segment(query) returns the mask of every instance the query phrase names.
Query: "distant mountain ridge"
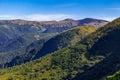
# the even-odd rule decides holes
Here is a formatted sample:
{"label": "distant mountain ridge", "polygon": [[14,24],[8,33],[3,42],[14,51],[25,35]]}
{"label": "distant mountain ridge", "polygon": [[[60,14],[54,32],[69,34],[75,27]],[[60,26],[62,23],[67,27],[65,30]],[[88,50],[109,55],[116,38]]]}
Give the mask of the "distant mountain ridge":
{"label": "distant mountain ridge", "polygon": [[49,33],[57,32],[61,32],[70,28],[72,28],[78,26],[93,26],[97,27],[95,26],[99,27],[103,26],[109,22],[107,21],[98,19],[88,18],[82,19],[80,20],[76,20],[70,19],[69,18],[64,20],[58,21],[29,21],[17,19],[18,20],[0,20],[0,25],[10,24],[22,26],[26,26],[24,25],[31,27],[32,25],[33,28],[38,30],[42,32]]}
{"label": "distant mountain ridge", "polygon": [[[8,62],[13,59],[13,58],[17,56],[25,53],[28,46],[33,43],[34,45],[34,42],[43,40],[43,44],[41,41],[40,44],[41,46],[41,42],[43,45],[45,41],[46,41],[57,34],[58,34],[66,30],[80,26],[86,25],[87,26],[92,26],[92,25],[96,27],[100,27],[108,23],[108,21],[96,19],[88,18],[80,20],[76,20],[70,19],[69,18],[64,20],[58,21],[29,21],[17,19],[18,20],[0,20],[0,58],[1,62],[0,63]],[[34,46],[30,46],[32,50],[33,47]],[[36,46],[35,44],[34,48]],[[6,55],[8,56],[5,56]]]}
{"label": "distant mountain ridge", "polygon": [[[17,41],[19,37],[20,40],[20,37],[26,36],[27,38],[29,35],[29,39],[31,37],[37,38],[35,39],[40,39],[40,37],[39,37],[42,32],[42,34],[46,33],[44,34],[49,33],[47,34],[52,33],[59,33],[66,30],[79,26],[92,26],[99,27],[103,26],[108,23],[108,21],[96,19],[88,18],[80,20],[76,20],[70,19],[69,18],[64,20],[58,21],[39,21],[41,22],[35,21],[29,21],[17,19],[18,20],[0,20],[0,49],[4,49],[3,45],[6,46],[7,46],[8,43],[12,43],[16,39]],[[0,50],[0,52],[2,51],[4,50]]]}

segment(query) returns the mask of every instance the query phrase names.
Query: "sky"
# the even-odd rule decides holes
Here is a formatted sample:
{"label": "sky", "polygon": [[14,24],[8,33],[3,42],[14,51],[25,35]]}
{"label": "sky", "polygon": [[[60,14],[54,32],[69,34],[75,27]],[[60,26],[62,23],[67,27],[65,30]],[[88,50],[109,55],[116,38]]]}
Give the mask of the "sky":
{"label": "sky", "polygon": [[77,19],[92,18],[102,19],[111,21],[116,18],[120,17],[120,0],[0,0],[0,20],[18,19],[22,19],[36,21],[41,21],[58,20],[62,20],[67,18],[71,18],[77,20]]}

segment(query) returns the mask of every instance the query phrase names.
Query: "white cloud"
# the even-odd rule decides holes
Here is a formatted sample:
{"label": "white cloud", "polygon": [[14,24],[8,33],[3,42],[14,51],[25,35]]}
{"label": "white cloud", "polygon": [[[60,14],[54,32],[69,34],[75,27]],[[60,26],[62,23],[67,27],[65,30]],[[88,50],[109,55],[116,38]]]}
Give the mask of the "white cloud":
{"label": "white cloud", "polygon": [[43,21],[56,20],[61,20],[67,18],[74,18],[74,16],[65,14],[33,14],[31,15],[18,16],[12,15],[0,15],[0,19],[3,20],[16,19],[22,19],[26,20],[39,21]]}
{"label": "white cloud", "polygon": [[[60,14],[33,14],[31,15],[25,15],[21,16],[9,15],[0,15],[0,20],[9,20],[13,19],[11,20],[16,19],[21,19],[35,21],[45,21],[58,20],[62,20],[68,18],[72,18],[77,20],[78,19],[82,19],[87,17],[83,16],[85,17],[82,17],[78,15],[74,15]],[[97,16],[93,16],[95,17],[89,16],[89,17],[98,19],[102,19],[106,20],[111,21],[119,17],[105,15],[100,15],[102,16],[99,15]]]}
{"label": "white cloud", "polygon": [[103,16],[105,17],[98,17],[98,19],[103,19],[109,21],[111,21],[119,17],[109,17],[105,16],[107,17]]}
{"label": "white cloud", "polygon": [[29,15],[24,17],[28,20],[42,21],[56,20],[61,20],[66,18],[73,17],[71,15],[61,14],[44,14],[46,15],[42,14],[32,14],[34,15]]}
{"label": "white cloud", "polygon": [[93,18],[106,20],[108,21],[112,21],[120,16],[106,14],[98,14],[93,17]]}
{"label": "white cloud", "polygon": [[3,19],[7,20],[8,19],[15,19],[16,17],[12,15],[0,15],[0,19],[2,20]]}

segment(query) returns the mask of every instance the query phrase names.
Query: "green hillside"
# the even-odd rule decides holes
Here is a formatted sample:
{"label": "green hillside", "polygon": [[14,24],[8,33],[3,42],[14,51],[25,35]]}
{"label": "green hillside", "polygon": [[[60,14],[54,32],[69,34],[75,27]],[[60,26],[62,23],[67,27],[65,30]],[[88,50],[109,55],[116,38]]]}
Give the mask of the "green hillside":
{"label": "green hillside", "polygon": [[85,38],[81,41],[74,45],[69,46],[54,52],[55,53],[50,54],[45,56],[40,59],[27,63],[22,65],[6,69],[0,71],[0,80],[67,80],[65,79],[70,80],[102,80],[106,78],[108,76],[120,70],[120,51],[119,47],[120,43],[120,35],[119,37],[120,31],[120,18],[119,18],[114,21],[99,29],[95,32],[91,34]]}
{"label": "green hillside", "polygon": [[38,58],[46,54],[53,52],[57,50],[59,50],[65,47],[74,45],[78,43],[78,42],[82,40],[91,33],[95,31],[97,28],[93,27],[80,26],[80,27],[69,30],[66,31],[61,33],[62,34],[59,34],[56,36],[52,38],[45,43],[44,43],[43,47],[39,50],[35,58]]}

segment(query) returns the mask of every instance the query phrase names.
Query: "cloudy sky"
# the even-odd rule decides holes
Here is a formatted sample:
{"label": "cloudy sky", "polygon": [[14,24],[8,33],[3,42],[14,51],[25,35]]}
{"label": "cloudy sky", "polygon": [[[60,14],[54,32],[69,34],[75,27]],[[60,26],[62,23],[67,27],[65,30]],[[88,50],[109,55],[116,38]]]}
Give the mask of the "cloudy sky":
{"label": "cloudy sky", "polygon": [[120,0],[0,0],[0,19],[5,19],[3,20],[10,19],[17,19],[34,20],[40,21],[55,20],[61,20],[67,18],[79,19],[88,18],[95,18],[108,20],[110,21],[118,17],[120,17]]}

